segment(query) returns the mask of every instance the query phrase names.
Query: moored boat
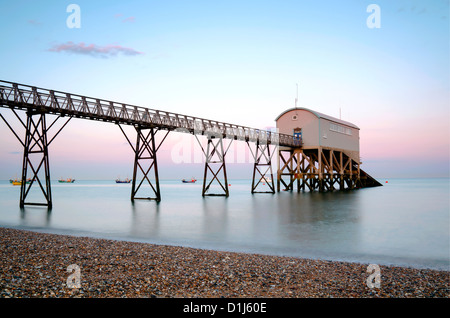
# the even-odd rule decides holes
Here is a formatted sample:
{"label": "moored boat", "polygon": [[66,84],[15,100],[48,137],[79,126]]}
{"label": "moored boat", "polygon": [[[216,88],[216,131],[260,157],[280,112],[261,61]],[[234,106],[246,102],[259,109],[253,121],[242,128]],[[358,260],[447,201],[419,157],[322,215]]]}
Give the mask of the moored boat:
{"label": "moored boat", "polygon": [[[16,185],[20,185],[22,184],[22,180],[16,179],[12,180],[14,179],[10,179],[10,183],[13,185],[18,186]],[[26,180],[26,184],[30,184],[31,182],[31,178],[30,178]]]}
{"label": "moored boat", "polygon": [[115,182],[118,183],[129,183],[133,180],[128,178],[127,178],[124,180],[116,179]]}
{"label": "moored boat", "polygon": [[188,180],[182,179],[183,184],[184,183],[195,183],[197,180],[194,178],[190,179],[192,180]]}
{"label": "moored boat", "polygon": [[75,179],[70,178],[66,179],[62,179],[62,178],[58,180],[58,182],[63,183],[71,183],[75,182]]}

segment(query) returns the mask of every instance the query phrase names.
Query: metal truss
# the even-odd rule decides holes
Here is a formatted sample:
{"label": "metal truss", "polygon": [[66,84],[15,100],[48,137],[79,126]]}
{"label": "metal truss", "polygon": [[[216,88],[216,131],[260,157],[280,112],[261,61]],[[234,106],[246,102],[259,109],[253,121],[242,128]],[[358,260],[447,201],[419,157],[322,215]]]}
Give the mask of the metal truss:
{"label": "metal truss", "polygon": [[[249,143],[248,144],[250,150],[255,160],[254,165],[252,181],[252,188],[251,193],[275,193],[275,189],[273,177],[272,166],[272,159],[274,152],[270,152],[270,144],[261,144],[257,140],[255,152],[254,154]],[[257,191],[258,186],[260,186],[262,182],[263,185],[267,184],[270,190],[271,191]]]}
{"label": "metal truss", "polygon": [[[155,138],[158,128],[151,128],[136,126],[135,129],[137,134],[136,139],[136,146],[133,145],[120,125],[118,125],[135,154],[132,183],[131,200],[141,199],[154,200],[157,202],[161,202],[161,196],[157,160],[157,151],[167,136],[169,132],[168,130],[160,143],[156,146]],[[138,197],[137,194],[144,182],[147,181],[154,196],[142,197]]]}
{"label": "metal truss", "polygon": [[[53,204],[51,190],[50,168],[49,161],[48,148],[51,143],[72,118],[68,118],[66,121],[50,140],[48,140],[48,131],[62,116],[58,116],[48,127],[45,113],[40,111],[31,109],[26,112],[26,125],[12,107],[11,110],[19,121],[25,130],[24,140],[21,139],[17,133],[1,113],[0,116],[15,136],[19,141],[23,147],[23,156],[21,180],[20,203],[21,209],[26,205],[39,205],[51,208]],[[45,202],[33,202],[27,201],[30,191],[34,185],[39,186]]]}
{"label": "metal truss", "polygon": [[[222,196],[229,197],[229,192],[227,174],[226,170],[225,157],[227,152],[231,145],[231,141],[226,150],[224,149],[223,138],[218,135],[211,134],[207,135],[208,140],[206,152],[195,134],[195,136],[205,156],[205,166],[203,179],[202,196]],[[219,193],[213,193],[209,192],[211,186],[216,184],[219,186]],[[222,182],[219,176],[219,172],[222,172],[223,178]],[[208,178],[209,173],[213,177]]]}

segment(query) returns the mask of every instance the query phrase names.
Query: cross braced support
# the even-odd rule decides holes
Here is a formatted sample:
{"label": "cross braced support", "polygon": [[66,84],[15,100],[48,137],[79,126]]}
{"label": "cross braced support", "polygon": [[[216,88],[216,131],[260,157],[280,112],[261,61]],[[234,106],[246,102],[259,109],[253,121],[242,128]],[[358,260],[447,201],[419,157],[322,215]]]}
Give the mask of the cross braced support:
{"label": "cross braced support", "polygon": [[[26,112],[26,124],[12,107],[10,109],[19,121],[21,125],[25,130],[25,134],[24,139],[21,139],[18,134],[1,113],[0,117],[5,123],[24,148],[23,155],[20,198],[20,207],[27,205],[38,205],[52,207],[51,181],[50,177],[49,154],[48,148],[51,143],[67,124],[71,118],[68,119],[59,129],[49,141],[48,137],[48,133],[53,126],[62,116],[58,116],[49,126],[47,123],[46,113],[31,109]],[[44,201],[38,202],[32,202],[28,200],[33,188],[36,183],[41,191]]]}
{"label": "cross braced support", "polygon": [[[292,191],[294,186],[294,178],[295,170],[293,166],[293,163],[295,159],[295,153],[293,149],[278,149],[278,160],[277,183],[277,192],[281,191],[281,183],[284,187],[284,190],[288,191]],[[287,184],[283,177],[284,176],[289,176],[289,181]],[[288,158],[285,157],[286,153],[287,153]]]}
{"label": "cross braced support", "polygon": [[[135,155],[133,173],[131,196],[132,201],[139,199],[155,200],[157,202],[161,202],[161,195],[158,170],[157,157],[157,151],[170,132],[168,131],[158,145],[156,145],[155,137],[158,130],[157,128],[152,128],[137,126],[135,128],[137,134],[136,139],[136,144],[134,147],[133,145],[120,125],[118,125],[133,150]],[[137,197],[138,193],[144,183],[146,180],[152,192],[151,196],[143,197]]]}
{"label": "cross braced support", "polygon": [[[364,187],[369,186],[378,186],[377,181],[370,177],[366,177],[366,175],[360,168],[360,164],[341,150],[320,148],[302,149],[290,148],[279,150],[279,159],[278,178],[277,183],[278,187],[277,191],[280,191],[281,184],[285,186],[284,190],[288,190],[292,191],[294,186],[293,180],[297,179],[297,187],[298,191],[303,190],[307,187],[310,192],[315,191],[324,192],[338,190],[344,190]],[[283,177],[291,179],[287,183]],[[287,152],[288,158],[285,157]]]}
{"label": "cross braced support", "polygon": [[[35,113],[32,111],[28,111],[24,147],[20,197],[20,207],[22,208],[26,205],[40,205],[52,207],[52,200],[50,178],[50,173],[48,151],[47,128],[45,114],[43,113]],[[35,182],[37,182],[46,202],[27,202],[27,198],[31,189]],[[39,173],[43,169],[45,182],[43,186],[41,181],[41,177]],[[28,173],[31,172],[31,178],[28,178]],[[36,162],[39,162],[36,168],[35,169]],[[26,180],[30,180],[28,185]],[[35,121],[36,117],[38,118],[37,122]],[[31,157],[37,157],[37,159]]]}
{"label": "cross braced support", "polygon": [[[226,151],[224,148],[223,143],[223,138],[219,136],[215,136],[214,134],[209,134],[208,137],[207,149],[205,153],[202,145],[200,144],[205,155],[205,165],[203,181],[202,196],[223,196],[228,197],[229,193],[227,175],[226,171],[225,156],[231,144],[231,142]],[[211,185],[213,185],[214,181],[219,185],[219,190],[222,193],[213,193],[209,192]],[[219,179],[219,173],[222,172],[224,181]],[[213,175],[212,176],[208,183],[208,177],[209,173]]]}
{"label": "cross braced support", "polygon": [[[275,193],[275,188],[273,179],[272,164],[272,159],[274,152],[270,153],[270,145],[266,143],[261,143],[257,139],[255,153],[253,153],[249,143],[247,143],[255,161],[253,170],[252,185],[251,193]],[[265,184],[269,187],[270,191],[257,191],[258,186],[262,183]],[[270,175],[268,180],[267,176]]]}

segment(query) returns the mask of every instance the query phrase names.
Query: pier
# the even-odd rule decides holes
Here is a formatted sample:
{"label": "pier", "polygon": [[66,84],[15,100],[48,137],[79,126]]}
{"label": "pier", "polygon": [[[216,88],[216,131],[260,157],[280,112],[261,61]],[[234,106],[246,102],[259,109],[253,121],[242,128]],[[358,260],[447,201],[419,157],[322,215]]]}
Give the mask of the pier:
{"label": "pier", "polygon": [[[24,137],[19,136],[16,129],[0,112],[0,117],[23,146],[23,159],[21,179],[20,207],[27,205],[42,205],[52,208],[52,199],[50,179],[49,146],[58,135],[73,118],[93,120],[117,125],[122,132],[135,155],[132,182],[131,200],[142,199],[161,201],[161,192],[159,182],[157,151],[170,132],[189,133],[195,136],[205,156],[205,162],[202,191],[202,196],[229,196],[226,168],[226,156],[228,148],[224,146],[223,140],[246,142],[250,148],[254,161],[251,193],[274,193],[281,191],[281,183],[285,190],[293,190],[295,182],[298,190],[323,191],[342,190],[382,185],[361,169],[359,157],[355,157],[353,152],[346,149],[321,145],[308,145],[305,133],[276,132],[143,107],[16,83],[0,80],[0,107],[11,110],[26,132]],[[43,195],[44,202],[30,202],[27,198],[32,186],[39,187]],[[123,131],[122,125],[129,125],[135,128],[135,144],[131,143],[132,138]],[[272,162],[275,152],[279,163],[276,175],[277,189],[275,186]],[[265,180],[270,191],[259,191],[260,180]],[[143,195],[141,187],[145,183],[150,185],[151,193]],[[212,184],[219,185],[220,192],[211,193]],[[52,129],[57,121],[65,121],[58,130]],[[26,122],[18,115],[18,111],[26,111]],[[207,139],[206,150],[200,142],[199,137]],[[52,122],[47,122],[48,114],[57,116]],[[163,136],[158,144],[155,139],[156,133]],[[31,178],[29,185],[24,181]]]}

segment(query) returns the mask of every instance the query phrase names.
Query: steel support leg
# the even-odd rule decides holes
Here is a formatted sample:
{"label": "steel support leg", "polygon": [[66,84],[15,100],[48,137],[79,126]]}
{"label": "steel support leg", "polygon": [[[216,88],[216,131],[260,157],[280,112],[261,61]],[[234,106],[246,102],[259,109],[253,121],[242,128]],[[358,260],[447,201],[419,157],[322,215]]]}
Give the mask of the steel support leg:
{"label": "steel support leg", "polygon": [[[275,193],[275,188],[273,179],[272,164],[272,158],[273,154],[270,153],[270,146],[267,144],[260,144],[259,139],[256,144],[256,149],[254,155],[252,151],[252,153],[255,161],[253,171],[252,186],[251,193]],[[258,186],[262,183],[265,184],[269,187],[270,191],[257,191]],[[270,178],[265,177],[270,173]],[[251,151],[250,143],[248,145]]]}
{"label": "steel support leg", "polygon": [[[137,135],[136,147],[134,149],[135,153],[135,157],[133,174],[131,198],[132,202],[136,199],[143,199],[154,200],[160,203],[161,199],[157,161],[157,148],[155,145],[155,133],[154,128],[146,128],[136,127]],[[150,186],[153,193],[153,197],[137,197],[137,194],[142,185],[145,179]],[[149,175],[152,170],[153,171],[154,181],[154,185],[151,181]],[[142,172],[142,177],[139,183],[137,183],[139,172]],[[148,132],[144,134],[144,130],[148,130]]]}
{"label": "steel support leg", "polygon": [[[48,147],[46,119],[44,113],[37,113],[30,110],[27,113],[27,120],[24,147],[21,184],[20,199],[20,207],[24,208],[24,205],[40,205],[52,207],[52,200],[50,180],[50,173],[48,151]],[[27,202],[26,200],[31,188],[36,182],[39,186],[45,199],[45,203]],[[44,185],[41,181],[42,176],[45,180]],[[44,171],[44,175],[38,173],[42,170]],[[32,177],[27,177],[29,172]]]}
{"label": "steel support leg", "polygon": [[[229,195],[228,184],[225,161],[225,157],[226,151],[224,151],[223,142],[223,138],[219,137],[214,138],[214,136],[208,136],[208,142],[207,146],[205,168],[204,172],[203,183],[202,196],[223,196],[228,197]],[[209,190],[214,181],[216,181],[223,193],[208,193]],[[219,180],[218,176],[221,171],[223,174],[224,180],[224,184]],[[212,175],[212,177],[208,184],[207,183],[208,175],[209,171]]]}
{"label": "steel support leg", "polygon": [[[20,207],[24,207],[24,205],[40,205],[52,208],[52,202],[48,148],[49,146],[71,119],[72,118],[68,118],[49,141],[48,133],[53,126],[62,116],[58,116],[51,124],[47,126],[46,117],[45,113],[30,109],[26,112],[27,118],[26,123],[23,121],[12,107],[11,110],[25,130],[25,137],[23,141],[18,134],[1,113],[0,117],[5,123],[24,148],[21,180],[20,203]],[[26,201],[31,189],[34,184],[38,184],[46,201],[39,203]],[[43,175],[38,173],[43,170]],[[45,179],[45,183],[40,181]],[[27,176],[30,172],[31,177]]]}

